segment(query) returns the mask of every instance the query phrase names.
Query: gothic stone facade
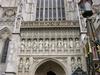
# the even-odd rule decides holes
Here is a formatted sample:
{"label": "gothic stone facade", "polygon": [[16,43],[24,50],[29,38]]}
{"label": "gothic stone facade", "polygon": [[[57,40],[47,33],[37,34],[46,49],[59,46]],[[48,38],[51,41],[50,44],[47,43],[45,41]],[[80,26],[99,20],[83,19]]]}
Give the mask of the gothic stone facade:
{"label": "gothic stone facade", "polygon": [[[0,11],[0,75],[50,75],[48,74],[57,75],[70,75],[79,67],[84,71],[86,72],[86,65],[85,60],[84,53],[82,49],[80,27],[80,25],[77,12],[77,1],[70,0],[5,0],[1,0]],[[51,4],[49,4],[51,1],[52,6],[49,6]],[[40,4],[44,6],[41,8]],[[39,7],[38,5],[39,1],[40,1]],[[46,8],[46,2],[48,3]],[[56,3],[60,3],[60,7],[58,4]],[[55,5],[57,7],[51,7]],[[52,1],[55,1],[56,4],[54,4],[54,2]],[[49,14],[46,16],[47,12]]]}

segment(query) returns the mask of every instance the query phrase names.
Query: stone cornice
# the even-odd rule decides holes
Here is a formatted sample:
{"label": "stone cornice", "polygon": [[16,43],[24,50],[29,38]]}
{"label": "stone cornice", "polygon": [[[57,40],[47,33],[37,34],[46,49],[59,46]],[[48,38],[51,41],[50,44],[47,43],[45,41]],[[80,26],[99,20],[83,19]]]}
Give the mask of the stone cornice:
{"label": "stone cornice", "polygon": [[84,54],[80,53],[76,54],[71,54],[67,55],[69,54],[63,55],[64,54],[60,55],[55,55],[57,54],[53,55],[43,55],[43,54],[41,55],[37,54],[39,55],[34,55],[26,54],[28,55],[22,54],[18,54],[18,56],[23,57],[27,56],[28,57],[40,58],[49,57],[49,58],[52,57],[58,57],[59,58],[72,56],[84,56]]}
{"label": "stone cornice", "polygon": [[77,21],[22,21],[21,28],[39,28],[52,27],[79,27],[79,22]]}

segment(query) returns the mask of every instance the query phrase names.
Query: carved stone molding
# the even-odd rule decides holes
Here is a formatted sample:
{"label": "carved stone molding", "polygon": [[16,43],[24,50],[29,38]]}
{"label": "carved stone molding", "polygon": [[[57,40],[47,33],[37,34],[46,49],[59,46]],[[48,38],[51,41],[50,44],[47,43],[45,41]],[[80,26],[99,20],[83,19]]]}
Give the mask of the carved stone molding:
{"label": "carved stone molding", "polygon": [[3,9],[3,14],[1,19],[0,20],[1,21],[14,21],[15,20],[16,12],[16,8],[14,7],[10,7],[6,8],[8,7],[3,7],[4,11]]}
{"label": "carved stone molding", "polygon": [[14,10],[13,9],[9,9],[5,11],[5,16],[11,17],[15,15],[16,14]]}
{"label": "carved stone molding", "polygon": [[23,21],[21,27],[22,28],[39,28],[43,27],[41,28],[46,27],[79,27],[79,22],[77,21],[38,21],[40,22],[36,21]]}

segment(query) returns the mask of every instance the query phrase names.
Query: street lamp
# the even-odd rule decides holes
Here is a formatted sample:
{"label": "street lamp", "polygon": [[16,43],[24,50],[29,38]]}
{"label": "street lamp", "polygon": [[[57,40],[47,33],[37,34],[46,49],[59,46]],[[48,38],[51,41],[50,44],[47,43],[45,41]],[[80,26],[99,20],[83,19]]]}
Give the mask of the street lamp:
{"label": "street lamp", "polygon": [[[89,37],[88,41],[89,40],[88,42],[90,43],[89,46],[90,47],[92,47],[88,49],[94,49],[92,48],[95,47],[97,48],[96,44],[91,41],[93,41],[97,40],[95,35],[96,33],[95,34],[95,29],[93,25],[92,17],[91,16],[93,15],[92,6],[92,2],[93,4],[92,0],[79,0],[81,1],[77,4],[79,5],[80,9],[82,12],[82,16],[87,19],[86,22],[87,30],[87,34]],[[95,75],[95,70],[93,58],[93,54],[92,50],[88,53],[88,59],[89,65],[87,66],[89,69],[88,68],[89,72],[88,70],[88,75]],[[99,55],[98,54],[98,56],[99,56]]]}
{"label": "street lamp", "polygon": [[80,9],[82,12],[82,16],[85,18],[91,17],[93,15],[92,6],[93,3],[92,0],[79,0],[81,1],[77,4],[79,5]]}

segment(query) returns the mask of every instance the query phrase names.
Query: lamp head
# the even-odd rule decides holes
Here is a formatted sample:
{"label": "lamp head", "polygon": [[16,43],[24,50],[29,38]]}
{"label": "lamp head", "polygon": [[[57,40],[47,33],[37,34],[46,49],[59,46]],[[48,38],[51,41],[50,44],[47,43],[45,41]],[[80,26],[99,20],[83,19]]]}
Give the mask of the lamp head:
{"label": "lamp head", "polygon": [[89,17],[91,17],[93,15],[92,6],[92,2],[93,4],[92,0],[81,0],[78,4],[81,10],[83,11],[82,16],[86,18]]}

